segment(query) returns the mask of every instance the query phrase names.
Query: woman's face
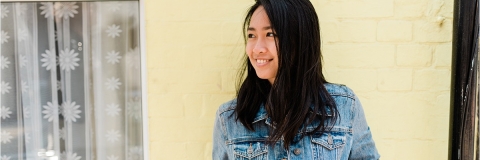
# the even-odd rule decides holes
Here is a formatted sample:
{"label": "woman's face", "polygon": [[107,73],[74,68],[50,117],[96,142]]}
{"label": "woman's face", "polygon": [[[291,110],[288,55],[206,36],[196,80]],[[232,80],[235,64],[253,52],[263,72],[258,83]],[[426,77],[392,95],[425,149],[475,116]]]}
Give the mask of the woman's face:
{"label": "woman's face", "polygon": [[259,6],[254,12],[251,18],[249,26],[247,30],[247,34],[248,38],[246,46],[246,52],[248,56],[250,61],[254,68],[258,77],[262,79],[267,79],[272,85],[274,81],[277,73],[278,67],[278,59],[275,35],[271,27],[269,19],[263,7],[264,6]]}

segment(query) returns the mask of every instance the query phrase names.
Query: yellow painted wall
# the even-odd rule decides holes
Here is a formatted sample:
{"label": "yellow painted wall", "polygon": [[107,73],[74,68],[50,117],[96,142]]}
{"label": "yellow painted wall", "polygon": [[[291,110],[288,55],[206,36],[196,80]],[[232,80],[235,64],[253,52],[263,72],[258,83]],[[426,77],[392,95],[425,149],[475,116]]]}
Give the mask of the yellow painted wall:
{"label": "yellow painted wall", "polygon": [[[453,11],[453,0],[311,0],[315,7],[319,16],[321,27],[326,77],[328,81],[349,85],[357,94],[363,103],[367,118],[382,159],[393,160],[415,159],[424,160],[447,159],[448,149],[448,129],[452,23]],[[146,12],[149,129],[150,141],[150,159],[211,159],[212,137],[212,129],[215,112],[220,104],[233,98],[235,90],[234,81],[239,58],[243,53],[243,46],[241,36],[241,24],[247,8],[255,0],[180,0],[176,1],[158,0],[145,0]]]}

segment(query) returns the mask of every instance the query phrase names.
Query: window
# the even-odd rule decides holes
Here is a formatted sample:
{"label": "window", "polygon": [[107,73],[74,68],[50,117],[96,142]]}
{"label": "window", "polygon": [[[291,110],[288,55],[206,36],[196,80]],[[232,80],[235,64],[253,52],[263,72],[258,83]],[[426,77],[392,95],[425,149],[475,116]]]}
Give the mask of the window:
{"label": "window", "polygon": [[59,159],[66,160],[97,159],[114,160],[127,159],[132,160],[145,158],[145,107],[144,83],[142,77],[141,50],[139,1],[118,1],[84,2],[65,1],[59,2],[1,2],[0,69],[1,88],[0,111],[0,159]]}

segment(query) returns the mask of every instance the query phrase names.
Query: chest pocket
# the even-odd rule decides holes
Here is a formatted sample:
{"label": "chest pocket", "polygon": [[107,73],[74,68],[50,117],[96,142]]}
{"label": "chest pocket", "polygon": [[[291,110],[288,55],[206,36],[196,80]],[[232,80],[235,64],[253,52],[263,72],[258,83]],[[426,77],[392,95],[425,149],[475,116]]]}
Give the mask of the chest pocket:
{"label": "chest pocket", "polygon": [[234,147],[234,154],[235,160],[267,160],[267,156],[268,148],[265,144],[264,142],[252,141],[248,142],[247,140],[247,142],[243,142],[235,143],[233,147]]}
{"label": "chest pocket", "polygon": [[315,134],[311,136],[312,153],[313,159],[318,160],[339,160],[344,146],[346,143],[346,132],[324,132],[326,133],[319,134]]}

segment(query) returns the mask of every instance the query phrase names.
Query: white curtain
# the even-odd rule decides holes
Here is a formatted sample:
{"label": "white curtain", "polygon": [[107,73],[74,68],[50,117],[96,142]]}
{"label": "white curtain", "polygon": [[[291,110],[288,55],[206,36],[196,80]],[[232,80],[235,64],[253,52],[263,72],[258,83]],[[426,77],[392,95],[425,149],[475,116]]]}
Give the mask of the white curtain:
{"label": "white curtain", "polygon": [[66,160],[95,159],[104,160],[143,159],[142,135],[141,88],[139,38],[139,20],[138,1],[76,2],[1,3],[0,68],[1,91],[0,108],[0,160],[33,159]]}

